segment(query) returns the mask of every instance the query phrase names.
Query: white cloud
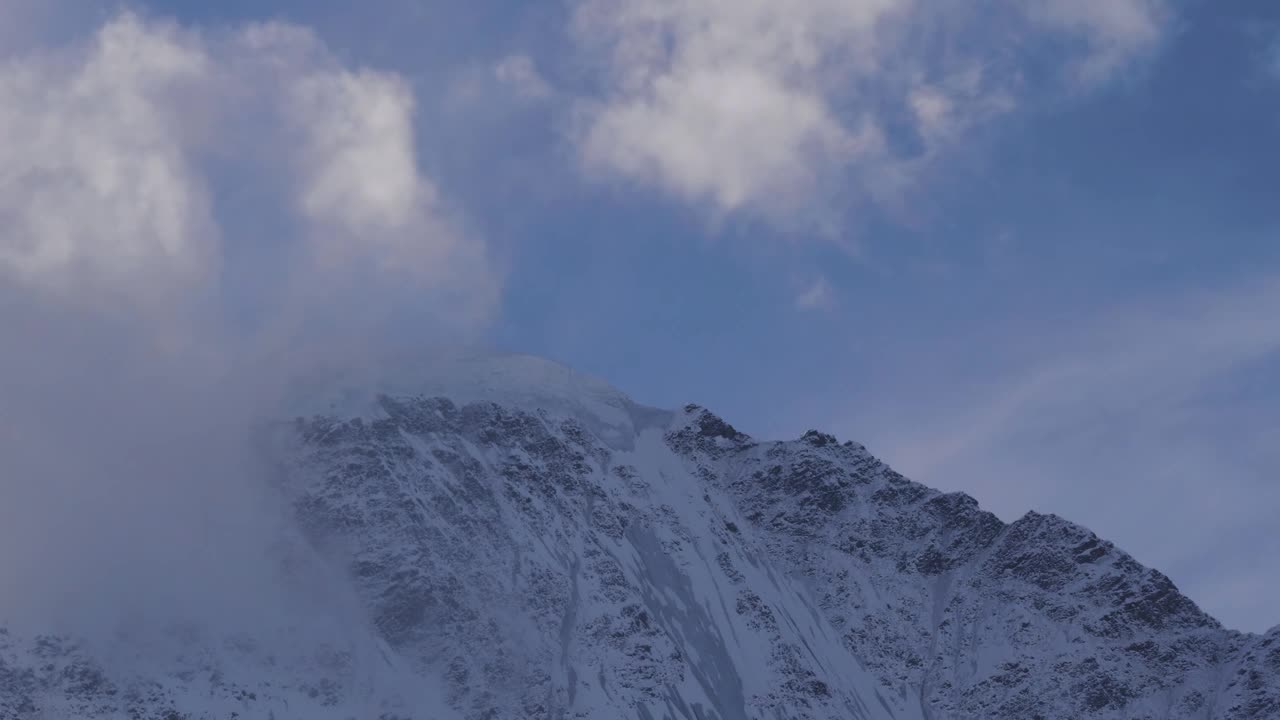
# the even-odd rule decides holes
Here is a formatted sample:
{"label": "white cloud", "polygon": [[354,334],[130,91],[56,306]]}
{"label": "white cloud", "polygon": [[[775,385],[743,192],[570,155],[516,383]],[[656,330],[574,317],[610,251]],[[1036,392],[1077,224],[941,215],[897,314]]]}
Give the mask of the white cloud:
{"label": "white cloud", "polygon": [[225,237],[211,199],[212,172],[223,185],[254,180],[265,169],[274,174],[270,193],[295,199],[293,207],[270,208],[296,237],[275,237],[278,243],[292,242],[317,264],[293,266],[294,275],[364,260],[428,288],[472,290],[477,306],[493,303],[496,282],[486,263],[484,245],[461,231],[433,182],[419,169],[414,136],[414,98],[406,83],[394,74],[343,67],[307,29],[276,23],[255,25],[230,33],[206,35],[124,14],[108,22],[84,46],[30,53],[0,63],[0,199],[0,268],[27,284],[81,297],[92,287],[151,306],[217,281],[226,242],[244,240]]}
{"label": "white cloud", "polygon": [[[579,0],[574,29],[581,47],[607,67],[600,94],[579,100],[577,138],[583,164],[591,173],[615,175],[647,183],[719,213],[747,210],[777,217],[797,211],[836,186],[854,191],[842,199],[892,199],[940,153],[961,139],[968,127],[1015,108],[1026,89],[1018,61],[1009,48],[1065,37],[1072,49],[1054,58],[1075,83],[1084,75],[1096,82],[1155,45],[1165,26],[1167,0],[1057,0],[1027,6],[1010,0],[970,10],[908,0],[803,0],[786,4],[759,0]],[[914,150],[902,150],[886,139],[906,132],[919,138]]]}
{"label": "white cloud", "polygon": [[412,98],[406,87],[394,77],[370,73],[323,73],[302,78],[293,86],[288,111],[303,138],[302,158],[309,165],[299,201],[305,217],[323,223],[336,223],[353,232],[371,228],[395,231],[414,221],[415,210],[434,202],[434,190],[418,174],[413,152]]}
{"label": "white cloud", "polygon": [[647,97],[600,108],[583,139],[582,152],[588,166],[642,178],[651,178],[690,199],[711,201],[719,210],[732,211],[749,204],[759,205],[793,201],[812,192],[831,163],[842,163],[860,155],[877,155],[884,144],[871,126],[854,133],[842,126],[819,99],[748,67],[704,69],[677,77],[656,79]]}
{"label": "white cloud", "polygon": [[586,43],[602,45],[613,66],[612,89],[601,101],[587,101],[580,107],[585,122],[580,137],[582,157],[588,168],[653,182],[691,200],[705,201],[719,211],[733,211],[748,206],[775,208],[800,204],[834,168],[883,154],[883,140],[874,124],[838,118],[823,87],[826,56],[837,43],[856,48],[869,46],[876,23],[896,9],[893,1],[840,3],[823,1],[782,4],[751,0],[735,3],[701,0],[694,2],[620,3],[587,1],[577,15],[578,34]]}
{"label": "white cloud", "polygon": [[134,292],[133,276],[143,271],[162,275],[170,288],[201,281],[213,268],[216,239],[202,182],[189,165],[181,100],[182,87],[199,86],[208,78],[210,61],[200,45],[170,26],[144,26],[137,18],[126,16],[102,29],[89,46],[76,52],[48,53],[0,64],[0,189],[0,264],[25,280],[65,291],[81,288],[84,282],[97,279]]}
{"label": "white cloud", "polygon": [[415,158],[413,98],[406,84],[393,75],[370,72],[335,71],[305,75],[290,83],[286,113],[301,142],[294,155],[301,173],[297,207],[307,222],[316,259],[324,269],[345,272],[362,259],[371,259],[377,272],[403,277],[420,288],[434,289],[447,299],[447,313],[465,326],[482,321],[497,303],[497,278],[488,263],[484,245],[460,227],[434,183],[419,171]]}

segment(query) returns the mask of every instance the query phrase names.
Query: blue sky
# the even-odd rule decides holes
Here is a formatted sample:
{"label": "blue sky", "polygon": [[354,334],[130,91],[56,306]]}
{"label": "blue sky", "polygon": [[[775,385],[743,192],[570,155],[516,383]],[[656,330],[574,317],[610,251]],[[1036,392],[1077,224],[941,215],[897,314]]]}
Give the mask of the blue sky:
{"label": "blue sky", "polygon": [[[861,441],[904,472],[939,488],[965,490],[1009,521],[1029,509],[1058,513],[1088,526],[1161,569],[1227,625],[1258,631],[1280,622],[1271,600],[1280,589],[1280,284],[1280,8],[1269,2],[1047,1],[1039,11],[994,1],[981,13],[898,2],[803,0],[781,13],[772,3],[581,1],[535,5],[497,1],[268,2],[155,0],[125,6],[0,0],[18,32],[0,33],[8,70],[35,57],[36,81],[54,88],[89,82],[64,64],[102,69],[87,102],[129,102],[165,141],[148,144],[191,192],[177,199],[203,208],[199,222],[182,219],[182,253],[168,246],[152,209],[122,224],[166,247],[166,264],[195,247],[221,256],[219,303],[272,329],[259,303],[282,298],[275,282],[298,257],[292,248],[322,236],[316,272],[292,283],[287,305],[312,324],[365,322],[335,309],[379,298],[378,333],[453,338],[551,357],[605,378],[650,405],[705,404],[754,435],[788,438],[816,426]],[[173,305],[152,261],[121,263],[77,244],[90,230],[62,229],[78,268],[119,298],[134,310]],[[86,47],[122,17],[132,17],[137,58],[165,43],[199,53],[212,69],[137,68]],[[69,303],[69,282],[19,252],[1,254],[28,284]],[[316,77],[326,78],[300,108],[277,109],[275,98]],[[248,42],[246,29],[268,21],[307,35]],[[11,151],[26,168],[69,167],[79,162]],[[0,222],[53,232],[0,203]],[[118,242],[110,257],[145,258],[156,249]],[[205,130],[183,113],[204,103],[218,119]],[[304,136],[307,151],[281,158],[278,175],[276,151]],[[137,142],[126,127],[102,143]],[[347,132],[373,133],[386,142],[353,141]],[[24,128],[20,108],[0,128]],[[300,211],[279,211],[297,195]]]}

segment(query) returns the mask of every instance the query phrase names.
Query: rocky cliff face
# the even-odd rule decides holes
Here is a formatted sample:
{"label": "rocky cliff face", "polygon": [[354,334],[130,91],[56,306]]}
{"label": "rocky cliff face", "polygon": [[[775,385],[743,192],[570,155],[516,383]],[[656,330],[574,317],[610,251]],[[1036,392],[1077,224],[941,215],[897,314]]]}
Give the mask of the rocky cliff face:
{"label": "rocky cliff face", "polygon": [[531,358],[507,358],[471,367],[469,382],[417,393],[401,388],[358,394],[358,401],[324,406],[275,433],[279,488],[295,518],[279,551],[283,577],[331,575],[322,592],[349,596],[345,622],[300,624],[246,637],[213,636],[196,627],[168,627],[151,647],[121,639],[131,662],[65,637],[0,634],[0,718],[438,718],[957,718],[1280,718],[1280,627],[1261,637],[1227,631],[1177,591],[1171,582],[1092,533],[1052,515],[1031,514],[1006,525],[963,494],[941,494],[903,478],[859,446],[813,431],[792,442],[758,442],[697,405],[668,413],[638,406],[606,386]]}

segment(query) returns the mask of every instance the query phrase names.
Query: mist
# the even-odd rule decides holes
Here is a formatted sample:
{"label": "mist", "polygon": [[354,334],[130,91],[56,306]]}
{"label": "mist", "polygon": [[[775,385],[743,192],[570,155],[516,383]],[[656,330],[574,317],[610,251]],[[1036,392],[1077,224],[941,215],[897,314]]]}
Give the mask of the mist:
{"label": "mist", "polygon": [[265,409],[246,394],[234,354],[217,363],[192,351],[164,350],[144,327],[115,326],[88,312],[69,312],[27,304],[16,311],[7,306],[2,320],[12,342],[0,368],[0,393],[5,399],[0,466],[5,501],[0,511],[1,607],[11,616],[86,633],[131,613],[157,618],[171,612],[211,620],[216,615],[253,613],[257,603],[243,589],[269,587],[271,568],[264,555],[277,521],[262,482],[267,469],[251,450],[249,430]]}
{"label": "mist", "polygon": [[124,13],[62,46],[0,52],[0,289],[0,625],[30,632],[68,633],[105,642],[125,626],[152,628],[189,622],[215,633],[255,632],[297,619],[308,602],[338,613],[347,599],[312,592],[323,567],[308,577],[282,575],[284,556],[299,550],[288,503],[278,490],[279,458],[272,456],[272,430],[291,417],[289,387],[325,368],[363,365],[390,350],[468,344],[486,320],[498,289],[483,243],[469,235],[417,163],[413,94],[397,75],[341,65],[306,29],[270,23],[203,34],[157,19]]}

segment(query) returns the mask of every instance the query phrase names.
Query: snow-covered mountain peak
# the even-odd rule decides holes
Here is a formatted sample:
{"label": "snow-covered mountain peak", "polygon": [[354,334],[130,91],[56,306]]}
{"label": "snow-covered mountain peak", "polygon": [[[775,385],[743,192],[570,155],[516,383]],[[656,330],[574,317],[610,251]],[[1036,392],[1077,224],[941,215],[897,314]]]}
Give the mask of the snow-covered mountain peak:
{"label": "snow-covered mountain peak", "polygon": [[637,404],[626,394],[600,379],[557,362],[527,354],[487,352],[439,352],[430,354],[384,360],[332,370],[299,386],[291,395],[288,413],[304,417],[319,416],[374,419],[385,416],[382,398],[446,398],[458,405],[492,403],[506,408],[575,418],[612,446],[628,446],[642,427],[665,426],[673,413]]}
{"label": "snow-covered mountain peak", "polygon": [[963,493],[940,493],[901,476],[858,444],[815,430],[785,443],[755,439],[697,404],[669,412],[645,408],[603,382],[536,357],[485,355],[409,362],[332,375],[305,388],[292,414],[274,482],[293,521],[281,534],[290,573],[309,567],[307,593],[342,597],[341,632],[282,627],[285,639],[195,637],[177,659],[131,674],[69,642],[0,632],[0,719],[251,720],[628,719],[639,720],[1111,720],[1272,720],[1280,717],[1280,627],[1261,637],[1224,630],[1167,579],[1093,533],[1055,515],[1034,512],[1006,524]]}

